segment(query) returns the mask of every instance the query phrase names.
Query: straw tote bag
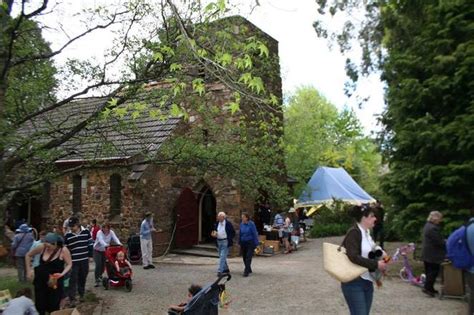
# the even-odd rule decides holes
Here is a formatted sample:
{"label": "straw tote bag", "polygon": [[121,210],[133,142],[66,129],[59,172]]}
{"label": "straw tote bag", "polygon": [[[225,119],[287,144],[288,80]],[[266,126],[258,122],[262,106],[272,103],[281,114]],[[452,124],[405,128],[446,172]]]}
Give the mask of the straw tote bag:
{"label": "straw tote bag", "polygon": [[344,283],[354,280],[368,270],[368,269],[359,265],[355,264],[351,262],[346,254],[345,248],[341,245],[337,245],[329,243],[323,243],[324,269],[333,277],[337,280]]}

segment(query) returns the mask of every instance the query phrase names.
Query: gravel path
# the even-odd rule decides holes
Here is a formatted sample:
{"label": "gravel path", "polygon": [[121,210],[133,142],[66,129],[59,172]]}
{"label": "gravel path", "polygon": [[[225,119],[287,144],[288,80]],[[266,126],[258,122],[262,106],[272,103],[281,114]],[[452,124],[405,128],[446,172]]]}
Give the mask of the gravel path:
{"label": "gravel path", "polygon": [[[339,238],[311,240],[305,243],[303,248],[290,255],[278,255],[271,257],[257,257],[253,263],[254,274],[247,278],[242,278],[243,265],[239,257],[231,259],[229,264],[234,278],[227,285],[233,300],[228,309],[220,310],[220,314],[348,314],[348,310],[342,295],[339,283],[325,273],[322,264],[322,251],[321,246],[323,241],[339,242]],[[91,288],[103,301],[102,308],[98,308],[94,314],[165,314],[169,304],[184,301],[189,283],[203,284],[214,281],[217,259],[171,256],[157,263],[157,268],[152,270],[143,270],[140,266],[135,268],[133,292],[128,293],[121,289],[113,289],[106,291],[102,288]],[[427,297],[417,288],[395,278],[385,280],[383,288],[375,290],[372,314],[462,314],[466,304],[457,300],[442,300]],[[88,286],[93,284],[91,271]]]}

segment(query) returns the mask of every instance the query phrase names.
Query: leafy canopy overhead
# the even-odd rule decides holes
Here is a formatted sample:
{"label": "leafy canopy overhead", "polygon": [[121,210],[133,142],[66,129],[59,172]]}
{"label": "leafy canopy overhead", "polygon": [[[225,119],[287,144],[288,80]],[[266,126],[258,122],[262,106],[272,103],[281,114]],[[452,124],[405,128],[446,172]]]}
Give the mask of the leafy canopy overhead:
{"label": "leafy canopy overhead", "polygon": [[[54,168],[54,160],[77,154],[74,147],[65,145],[72,141],[87,142],[83,137],[100,137],[103,133],[97,131],[111,122],[129,117],[132,125],[123,124],[122,128],[133,128],[133,120],[145,115],[165,120],[172,116],[187,120],[192,114],[203,113],[212,116],[211,123],[223,115],[234,116],[245,133],[240,140],[247,149],[246,156],[252,161],[254,146],[244,142],[257,137],[264,139],[267,147],[277,152],[281,150],[279,140],[281,132],[281,98],[278,59],[267,36],[250,34],[256,29],[249,23],[244,23],[237,18],[223,18],[228,12],[226,2],[220,0],[203,5],[200,1],[164,1],[157,3],[141,0],[113,1],[98,2],[77,14],[70,14],[78,28],[66,31],[52,19],[42,17],[48,10],[69,12],[64,3],[45,1],[4,1],[1,8],[0,83],[0,125],[2,130],[0,179],[0,195],[23,190],[63,174],[97,166],[93,161],[60,169]],[[68,52],[74,45],[80,45],[83,39],[102,30],[109,30],[113,45],[104,52],[104,59],[84,59]],[[56,111],[73,107],[81,100],[92,96],[104,99],[93,110],[77,116],[65,115],[62,121],[38,123]],[[219,107],[208,101],[213,92],[209,87],[218,84],[230,93],[226,103]],[[41,37],[41,30],[47,29],[64,33],[65,42],[55,44],[51,50]],[[30,84],[35,90],[28,90],[25,81],[21,91],[29,91],[36,99],[17,93],[15,81],[23,70],[31,76]],[[186,159],[175,155],[163,160],[144,151],[140,163],[157,162],[172,164]],[[154,102],[144,102],[139,99],[144,93],[153,93]],[[66,62],[53,65],[53,60],[62,54]],[[164,85],[152,92],[149,88],[154,81]],[[99,149],[114,150],[113,144],[103,144]],[[129,166],[132,161],[116,165],[112,163],[110,167]],[[249,175],[235,170],[235,175]]]}

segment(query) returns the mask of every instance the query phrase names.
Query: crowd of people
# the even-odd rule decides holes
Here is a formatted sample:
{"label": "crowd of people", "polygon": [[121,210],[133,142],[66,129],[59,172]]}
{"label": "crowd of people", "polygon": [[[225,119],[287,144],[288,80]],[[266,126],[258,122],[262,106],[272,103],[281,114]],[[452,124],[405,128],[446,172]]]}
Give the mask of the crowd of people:
{"label": "crowd of people", "polygon": [[[23,308],[31,310],[31,314],[43,314],[60,309],[67,302],[69,306],[75,306],[77,297],[80,303],[84,300],[86,281],[89,270],[89,262],[95,261],[95,287],[101,285],[104,269],[106,248],[112,244],[122,245],[108,222],[100,226],[93,219],[90,225],[83,226],[77,216],[71,215],[63,224],[63,236],[55,232],[40,231],[37,241],[33,230],[24,222],[14,231],[6,228],[6,235],[11,238],[12,252],[15,258],[19,282],[33,281],[35,297],[35,304],[31,300],[31,292],[20,290],[9,305],[10,310]],[[383,207],[379,201],[374,206],[364,205],[351,207],[349,214],[354,220],[355,224],[348,230],[341,245],[346,249],[347,256],[352,263],[366,268],[368,270],[352,281],[341,283],[341,290],[351,314],[370,314],[376,280],[374,272],[384,273],[388,263],[383,259],[374,259],[371,255],[376,248],[383,253],[382,257],[388,256],[383,250],[384,241],[383,232]],[[426,277],[422,292],[432,297],[439,293],[434,286],[440,270],[440,266],[446,257],[446,242],[441,233],[442,214],[437,211],[431,211],[422,232],[422,256]],[[276,213],[271,222],[271,210],[266,206],[261,212],[264,218],[262,226],[271,225],[277,229],[286,254],[292,252],[292,236],[298,235],[301,229],[300,224],[305,216],[304,212],[299,212],[292,208],[286,213]],[[259,229],[248,213],[242,211],[237,239],[244,266],[243,278],[252,274],[252,259],[256,248],[259,244]],[[222,277],[230,273],[227,258],[237,233],[224,212],[219,212],[211,236],[215,238],[219,257],[217,276]],[[152,232],[155,231],[152,214],[147,212],[140,226],[140,240],[143,268],[152,270]],[[132,268],[123,251],[118,251],[114,267],[119,274],[130,273]],[[474,290],[474,266],[467,270],[467,281],[471,289],[470,312],[474,313],[474,299],[472,295]],[[474,253],[474,223],[465,227],[470,251]],[[187,302],[176,305],[171,305],[169,310],[170,314],[178,313],[183,310]],[[193,284],[189,289],[188,301],[202,288]],[[378,239],[380,246],[375,243]]]}
{"label": "crowd of people", "polygon": [[[63,223],[60,234],[55,228],[52,232],[40,231],[37,238],[34,229],[23,223],[14,232],[6,225],[5,234],[11,241],[11,250],[15,265],[18,271],[18,280],[22,283],[32,281],[34,288],[35,303],[32,307],[29,302],[31,298],[31,292],[19,291],[18,299],[13,303],[9,303],[9,309],[18,308],[20,302],[30,309],[35,309],[30,314],[41,314],[50,313],[65,307],[74,307],[77,303],[85,301],[85,291],[90,262],[95,261],[95,286],[97,287],[102,284],[102,279],[105,268],[105,249],[112,245],[122,245],[120,240],[112,229],[109,223],[105,223],[99,226],[94,218],[89,224],[81,221],[79,216],[72,213]],[[153,226],[152,214],[147,212],[141,225],[140,232],[144,269],[150,269],[154,267],[151,261],[152,255],[152,247],[151,232],[156,230]],[[132,268],[123,251],[118,251],[114,266],[119,274],[130,273]]]}

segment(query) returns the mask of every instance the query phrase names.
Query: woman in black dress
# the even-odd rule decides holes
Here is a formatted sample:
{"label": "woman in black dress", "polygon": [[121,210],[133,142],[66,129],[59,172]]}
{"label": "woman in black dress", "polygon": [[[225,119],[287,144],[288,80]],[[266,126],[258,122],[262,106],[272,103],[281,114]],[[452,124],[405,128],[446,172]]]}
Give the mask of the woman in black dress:
{"label": "woman in black dress", "polygon": [[41,254],[40,259],[40,264],[34,270],[34,278],[33,283],[35,290],[35,305],[40,315],[58,310],[60,305],[60,301],[63,294],[63,276],[68,273],[72,266],[71,256],[69,250],[58,243],[61,237],[54,233],[48,233],[45,238],[44,243],[33,249],[27,253],[25,258],[26,262],[26,269],[29,280],[33,279],[33,273],[31,264],[32,258],[37,254]]}

